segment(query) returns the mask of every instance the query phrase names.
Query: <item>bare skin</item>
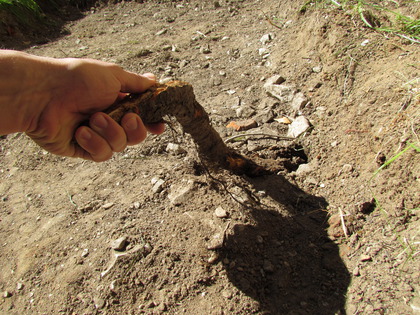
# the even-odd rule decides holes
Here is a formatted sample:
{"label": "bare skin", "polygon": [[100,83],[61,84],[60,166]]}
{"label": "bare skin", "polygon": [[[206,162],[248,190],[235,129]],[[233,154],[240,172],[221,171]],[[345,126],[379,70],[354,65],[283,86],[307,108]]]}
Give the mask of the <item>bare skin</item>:
{"label": "bare skin", "polygon": [[[163,124],[155,124],[145,125],[136,113],[126,113],[119,124],[102,111],[128,93],[140,93],[155,85],[155,77],[151,74],[138,75],[124,70],[117,65],[89,59],[58,59],[35,56],[20,52],[5,50],[0,50],[0,134],[7,134],[17,132],[24,132],[43,148],[50,152],[58,155],[81,158],[100,162],[111,158],[112,154],[124,150],[126,146],[141,143],[149,132],[159,134],[164,130]],[[88,126],[80,126],[81,122],[89,120]]]}

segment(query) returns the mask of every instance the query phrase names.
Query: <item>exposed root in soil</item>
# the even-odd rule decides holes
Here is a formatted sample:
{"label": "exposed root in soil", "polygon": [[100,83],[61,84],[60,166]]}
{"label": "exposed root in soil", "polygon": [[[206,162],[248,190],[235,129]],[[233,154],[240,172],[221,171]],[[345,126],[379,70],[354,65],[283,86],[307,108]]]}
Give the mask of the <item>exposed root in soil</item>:
{"label": "exposed root in soil", "polygon": [[197,101],[193,92],[193,88],[189,83],[181,81],[172,81],[165,84],[159,84],[153,87],[141,94],[131,94],[122,100],[111,106],[106,112],[118,123],[126,112],[134,112],[140,115],[144,123],[148,124],[153,123],[162,122],[165,115],[174,116],[182,126],[184,131],[190,134],[198,147],[199,154],[206,160],[231,171],[237,174],[245,174],[249,176],[260,176],[267,172],[263,167],[259,166],[252,161],[242,156],[226,145],[215,129],[211,126],[208,114],[204,109]]}

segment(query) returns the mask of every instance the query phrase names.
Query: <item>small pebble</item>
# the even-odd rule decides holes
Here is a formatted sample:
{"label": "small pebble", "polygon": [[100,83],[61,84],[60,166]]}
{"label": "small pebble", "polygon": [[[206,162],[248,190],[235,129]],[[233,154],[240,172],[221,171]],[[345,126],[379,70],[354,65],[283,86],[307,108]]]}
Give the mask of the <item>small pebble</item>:
{"label": "small pebble", "polygon": [[94,298],[94,304],[96,309],[100,309],[104,308],[106,303],[104,299],[100,298]]}
{"label": "small pebble", "polygon": [[313,171],[313,169],[312,165],[308,164],[300,164],[298,168],[295,172],[296,172],[296,175],[303,175],[309,173]]}
{"label": "small pebble", "polygon": [[182,68],[183,68],[189,64],[189,61],[184,59],[180,61],[179,67]]}
{"label": "small pebble", "polygon": [[167,306],[166,303],[162,302],[162,303],[158,305],[157,310],[161,312],[165,312],[167,310]]}
{"label": "small pebble", "polygon": [[165,34],[167,31],[167,29],[163,29],[159,31],[156,33],[157,36]]}
{"label": "small pebble", "polygon": [[128,243],[126,235],[121,237],[115,240],[111,243],[111,248],[117,251],[124,251]]}
{"label": "small pebble", "polygon": [[267,195],[266,191],[262,190],[257,192],[257,196],[262,197],[266,197]]}
{"label": "small pebble", "polygon": [[260,56],[267,54],[269,51],[267,48],[261,48],[257,50],[259,51],[258,52]]}
{"label": "small pebble", "polygon": [[269,273],[273,273],[274,271],[274,265],[268,260],[264,260],[263,267],[264,271],[268,272]]}
{"label": "small pebble", "polygon": [[153,185],[152,190],[155,193],[159,193],[163,190],[163,186],[165,182],[164,180],[160,179]]}
{"label": "small pebble", "polygon": [[303,109],[308,102],[309,101],[307,97],[301,92],[297,92],[293,97],[291,104],[292,109],[296,111]]}
{"label": "small pebble", "polygon": [[153,249],[153,248],[150,243],[146,243],[143,248],[146,255],[150,253]]}
{"label": "small pebble", "polygon": [[111,208],[114,204],[113,202],[108,202],[110,203],[107,203],[103,205],[102,204],[102,208],[104,208],[106,210]]}
{"label": "small pebble", "polygon": [[288,131],[287,136],[296,138],[297,137],[308,130],[311,126],[310,122],[309,121],[306,117],[302,116],[298,116],[289,126],[289,130]]}
{"label": "small pebble", "polygon": [[228,299],[231,299],[233,295],[231,291],[225,290],[222,291],[222,296]]}
{"label": "small pebble", "polygon": [[371,256],[363,254],[360,256],[360,261],[363,262],[370,261],[372,260]]}
{"label": "small pebble", "polygon": [[209,259],[208,258],[208,263],[210,264],[214,264],[218,261],[219,257],[218,253],[217,252],[213,252]]}
{"label": "small pebble", "polygon": [[249,120],[239,121],[232,121],[225,127],[228,128],[232,128],[236,130],[237,131],[242,131],[254,128],[256,128],[258,125],[256,121],[252,119],[247,119]]}
{"label": "small pebble", "polygon": [[12,296],[12,293],[11,292],[6,290],[5,292],[4,290],[3,296],[4,298],[8,298]]}
{"label": "small pebble", "polygon": [[227,213],[226,210],[225,210],[221,207],[217,207],[214,213],[216,217],[221,218],[225,218],[227,217]]}
{"label": "small pebble", "polygon": [[200,48],[200,52],[204,54],[208,54],[212,52],[211,51],[209,47],[210,46],[203,46]]}
{"label": "small pebble", "polygon": [[260,42],[263,44],[266,44],[270,42],[272,39],[272,35],[270,34],[265,34],[260,38]]}
{"label": "small pebble", "polygon": [[182,147],[178,144],[174,143],[168,143],[167,148],[166,146],[166,151],[170,153],[177,154],[181,154],[185,152],[185,150],[181,148]]}
{"label": "small pebble", "polygon": [[353,170],[353,166],[350,164],[344,164],[342,167],[342,173],[351,173]]}
{"label": "small pebble", "polygon": [[222,235],[220,234],[215,234],[208,244],[207,249],[212,250],[214,250],[222,248],[223,246],[224,239]]}
{"label": "small pebble", "polygon": [[320,73],[322,70],[322,66],[316,66],[312,68],[312,71],[315,73]]}
{"label": "small pebble", "polygon": [[358,266],[356,267],[355,267],[352,273],[354,276],[360,276],[360,270]]}
{"label": "small pebble", "polygon": [[88,256],[89,254],[89,250],[86,248],[85,248],[82,253],[81,256],[82,257],[84,258]]}

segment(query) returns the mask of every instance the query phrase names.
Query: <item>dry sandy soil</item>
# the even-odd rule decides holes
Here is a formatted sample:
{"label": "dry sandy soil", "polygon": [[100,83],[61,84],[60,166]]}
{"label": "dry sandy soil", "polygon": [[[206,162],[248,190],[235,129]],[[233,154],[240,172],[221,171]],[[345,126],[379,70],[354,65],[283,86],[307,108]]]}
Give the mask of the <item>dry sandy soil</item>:
{"label": "dry sandy soil", "polygon": [[[311,8],[300,14],[302,0],[222,1],[170,1],[123,2],[94,8],[64,26],[59,37],[36,36],[2,25],[0,31],[3,47],[22,49],[33,54],[56,57],[89,57],[116,63],[134,72],[153,72],[161,79],[181,79],[192,83],[197,99],[209,113],[214,127],[224,139],[241,133],[286,136],[290,127],[286,122],[304,116],[312,127],[292,141],[276,137],[243,136],[234,139],[227,144],[253,159],[271,160],[275,173],[259,177],[238,176],[220,169],[211,169],[200,160],[193,142],[173,120],[162,136],[149,136],[144,143],[130,148],[105,163],[97,163],[54,156],[40,149],[24,134],[9,135],[0,139],[0,314],[392,314],[420,314],[419,129],[420,46],[402,38],[368,30],[355,12],[328,8]],[[276,98],[267,93],[266,82],[275,75],[282,77],[283,96]],[[229,122],[253,119],[259,124],[256,128],[238,132],[226,127]],[[419,18],[418,2],[402,6],[403,13]],[[126,239],[119,251],[113,249],[113,240]]]}

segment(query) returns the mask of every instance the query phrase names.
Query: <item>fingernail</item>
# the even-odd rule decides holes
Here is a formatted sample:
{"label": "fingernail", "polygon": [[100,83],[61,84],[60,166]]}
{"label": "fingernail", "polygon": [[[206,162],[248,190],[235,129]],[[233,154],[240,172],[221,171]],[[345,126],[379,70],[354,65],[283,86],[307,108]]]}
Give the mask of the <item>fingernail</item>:
{"label": "fingernail", "polygon": [[150,73],[145,73],[142,75],[154,81],[156,81],[156,76],[154,74]]}
{"label": "fingernail", "polygon": [[81,128],[78,134],[78,136],[84,140],[88,141],[89,140],[92,138],[92,134],[91,133],[88,129],[84,128]]}
{"label": "fingernail", "polygon": [[132,117],[130,118],[126,121],[125,126],[128,130],[136,130],[138,127],[138,125],[136,117]]}
{"label": "fingernail", "polygon": [[96,126],[100,128],[101,129],[106,129],[108,126],[108,121],[101,115],[96,115],[98,116],[94,116],[92,123]]}

